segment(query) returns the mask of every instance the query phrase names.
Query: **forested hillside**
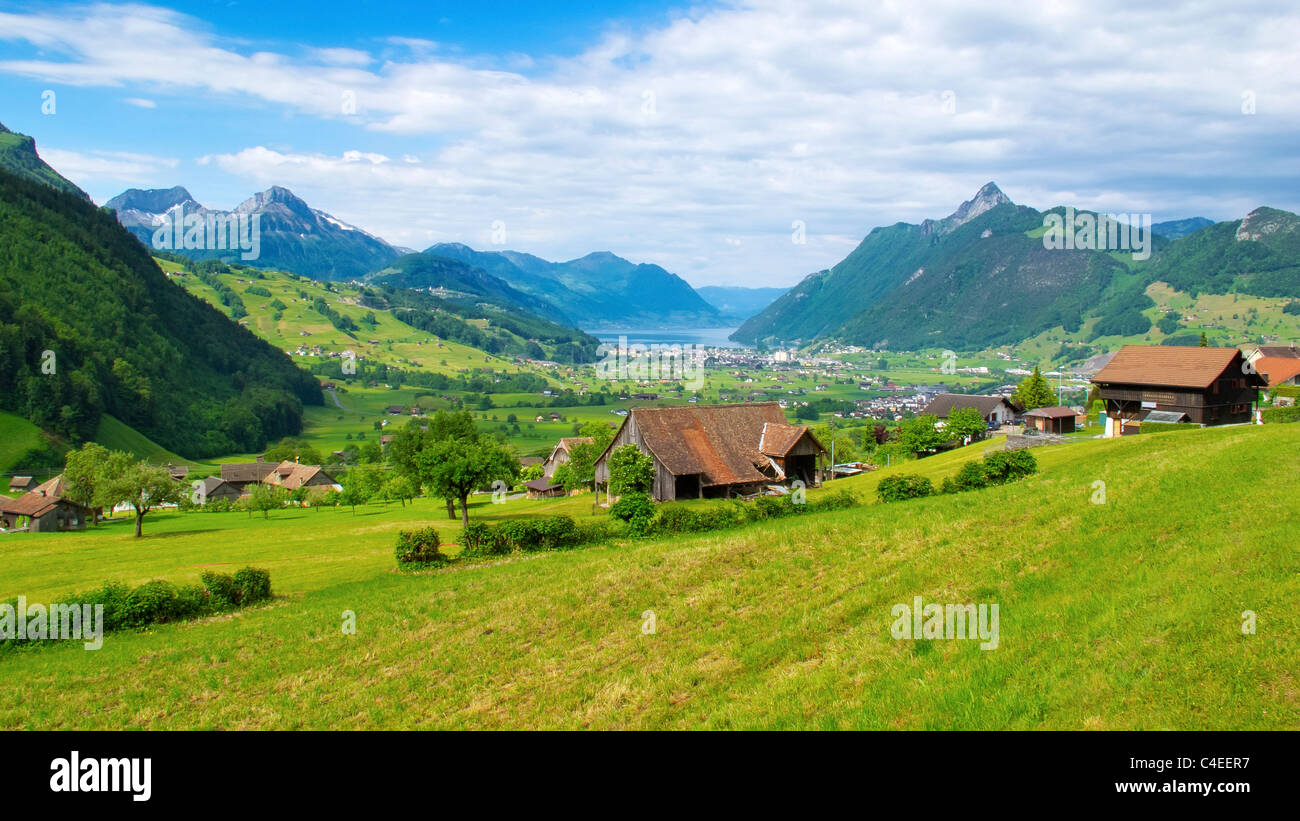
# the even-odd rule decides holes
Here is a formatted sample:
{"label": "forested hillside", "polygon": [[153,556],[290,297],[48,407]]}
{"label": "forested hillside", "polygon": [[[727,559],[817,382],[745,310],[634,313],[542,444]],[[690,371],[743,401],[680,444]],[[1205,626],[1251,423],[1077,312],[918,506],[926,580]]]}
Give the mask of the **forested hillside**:
{"label": "forested hillside", "polygon": [[318,382],[275,349],[168,280],[142,244],[116,222],[113,214],[69,193],[0,170],[0,316],[0,408],[20,414],[46,430],[75,442],[93,437],[103,413],[111,414],[171,450],[191,458],[260,449],[269,441],[300,431],[303,405],[323,402]]}

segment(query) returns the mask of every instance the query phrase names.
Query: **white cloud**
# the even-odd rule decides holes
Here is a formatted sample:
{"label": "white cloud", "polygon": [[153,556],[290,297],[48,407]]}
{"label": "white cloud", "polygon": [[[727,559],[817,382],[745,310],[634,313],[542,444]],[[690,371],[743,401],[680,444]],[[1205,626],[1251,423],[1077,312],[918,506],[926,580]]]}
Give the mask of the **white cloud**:
{"label": "white cloud", "polygon": [[177,168],[178,159],[124,152],[95,151],[84,153],[53,148],[40,148],[40,157],[65,177],[81,186],[100,181],[109,181],[126,185],[146,185],[153,184],[161,170]]}
{"label": "white cloud", "polygon": [[[741,6],[693,12],[653,29],[612,32],[572,59],[518,54],[455,60],[437,43],[392,36],[376,55],[353,48],[242,52],[184,15],[144,5],[0,15],[0,43],[22,39],[45,50],[42,57],[0,61],[0,70],[57,83],[149,89],[152,97],[197,91],[310,117],[359,123],[356,135],[330,153],[303,152],[254,136],[241,146],[205,146],[217,166],[259,185],[289,185],[315,205],[399,244],[425,245],[427,237],[487,246],[493,220],[506,221],[510,246],[558,258],[603,248],[673,269],[697,283],[786,284],[839,260],[872,226],[944,215],[992,178],[1015,200],[1042,208],[1061,203],[1174,218],[1198,214],[1228,219],[1262,203],[1295,209],[1300,165],[1292,147],[1300,116],[1300,17],[1289,7],[1265,1],[1213,8],[1176,3],[1052,2],[1026,15],[1021,4],[790,2],[757,0]],[[806,245],[791,243],[791,220],[807,223]],[[1255,92],[1257,114],[1241,113],[1242,91]],[[355,93],[355,115],[340,110],[343,91]]]}
{"label": "white cloud", "polygon": [[123,102],[133,106],[145,109],[154,109],[158,106],[155,101],[148,99],[132,97],[124,98]]}

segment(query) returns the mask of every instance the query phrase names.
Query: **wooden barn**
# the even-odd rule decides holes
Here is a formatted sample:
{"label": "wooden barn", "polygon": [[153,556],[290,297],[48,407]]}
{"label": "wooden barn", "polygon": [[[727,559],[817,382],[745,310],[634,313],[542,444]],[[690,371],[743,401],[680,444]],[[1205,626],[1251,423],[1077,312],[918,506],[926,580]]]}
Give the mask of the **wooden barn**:
{"label": "wooden barn", "polygon": [[1202,425],[1250,423],[1259,388],[1266,383],[1236,348],[1128,345],[1122,348],[1092,380],[1106,406],[1108,435],[1122,434],[1123,428],[1144,418],[1153,410],[1184,414],[1187,421]]}
{"label": "wooden barn", "polygon": [[590,437],[563,437],[554,447],[551,453],[543,462],[543,477],[549,480],[553,478],[556,470],[571,459],[571,447],[580,444],[591,444],[594,440]]}
{"label": "wooden barn", "polygon": [[790,425],[776,402],[631,409],[610,445],[595,462],[596,483],[609,482],[608,457],[615,448],[632,443],[654,460],[655,474],[652,496],[658,501],[695,498],[720,497],[761,492],[767,484],[798,480],[811,487],[819,484],[818,456],[827,452],[805,425]]}
{"label": "wooden barn", "polygon": [[1023,414],[1026,426],[1045,433],[1062,434],[1070,433],[1075,431],[1077,414],[1073,408],[1061,406],[1036,408]]}

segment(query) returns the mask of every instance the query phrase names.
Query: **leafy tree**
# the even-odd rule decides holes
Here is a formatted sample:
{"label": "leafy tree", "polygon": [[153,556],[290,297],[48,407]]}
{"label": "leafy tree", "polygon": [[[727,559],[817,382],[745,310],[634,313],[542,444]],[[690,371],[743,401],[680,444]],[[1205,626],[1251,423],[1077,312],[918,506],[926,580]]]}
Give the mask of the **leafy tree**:
{"label": "leafy tree", "polygon": [[468,525],[467,497],[475,491],[490,486],[496,479],[512,484],[518,476],[519,462],[514,452],[505,445],[486,436],[474,439],[449,439],[438,442],[420,452],[416,457],[416,463],[422,485],[432,493],[446,499],[460,501],[462,525]]}
{"label": "leafy tree", "polygon": [[908,452],[918,453],[933,451],[946,442],[948,437],[944,432],[939,430],[937,426],[937,417],[931,413],[905,420],[901,423],[898,436],[898,444]]}
{"label": "leafy tree", "polygon": [[385,482],[384,491],[386,498],[390,498],[400,500],[404,508],[407,501],[413,499],[416,494],[416,490],[409,478],[403,475],[397,475]]}
{"label": "leafy tree", "polygon": [[179,503],[185,495],[185,488],[173,479],[166,468],[154,467],[142,461],[137,462],[128,454],[121,452],[113,452],[105,463],[99,497],[106,508],[121,503],[129,503],[135,511],[135,537],[141,537],[143,519],[154,507],[167,503]]}
{"label": "leafy tree", "polygon": [[1012,401],[1026,411],[1042,407],[1048,407],[1056,405],[1056,396],[1044,377],[1039,373],[1039,368],[1035,366],[1033,373],[1019,384],[1012,396]]}
{"label": "leafy tree", "polygon": [[302,464],[313,465],[322,465],[322,456],[316,448],[303,440],[290,437],[285,437],[265,451],[265,459],[270,462],[297,461]]}
{"label": "leafy tree", "polygon": [[525,481],[530,481],[536,479],[542,478],[544,474],[544,465],[540,463],[524,466],[520,472],[520,480]]}
{"label": "leafy tree", "polygon": [[287,491],[283,488],[274,484],[259,483],[253,487],[248,502],[250,517],[255,510],[263,513],[264,518],[269,518],[269,511],[283,507],[288,495]]}
{"label": "leafy tree", "polygon": [[630,493],[648,493],[653,489],[654,473],[653,459],[639,450],[634,444],[619,446],[611,452],[609,459],[609,494],[619,496]]}
{"label": "leafy tree", "polygon": [[946,422],[945,429],[949,435],[964,442],[974,441],[983,435],[987,429],[986,421],[976,408],[960,408],[951,412]]}
{"label": "leafy tree", "polygon": [[[110,454],[107,449],[94,442],[87,442],[78,450],[69,451],[65,459],[64,481],[66,486],[65,496],[71,500],[91,508],[99,507],[98,496],[103,484],[103,469],[108,462]],[[92,522],[98,525],[98,518],[92,514]]]}
{"label": "leafy tree", "polygon": [[606,424],[599,422],[588,422],[580,427],[577,436],[591,438],[591,442],[572,443],[569,449],[570,458],[566,465],[569,469],[566,473],[563,481],[553,479],[555,483],[564,485],[567,490],[574,490],[584,487],[594,487],[595,463],[613,439],[615,432]]}

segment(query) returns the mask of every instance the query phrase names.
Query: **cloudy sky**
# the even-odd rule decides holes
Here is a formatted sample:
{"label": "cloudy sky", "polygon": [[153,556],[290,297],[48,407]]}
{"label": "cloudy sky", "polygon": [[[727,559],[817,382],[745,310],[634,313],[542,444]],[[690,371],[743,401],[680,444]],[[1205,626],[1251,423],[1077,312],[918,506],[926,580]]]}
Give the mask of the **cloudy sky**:
{"label": "cloudy sky", "polygon": [[0,123],[35,137],[42,156],[101,203],[126,188],[185,186],[208,207],[229,208],[272,183],[289,187],[314,206],[397,244],[421,249],[442,240],[493,249],[493,224],[505,226],[505,246],[560,260],[603,249],[678,272],[693,284],[786,285],[840,260],[874,226],[946,215],[991,179],[1015,201],[1040,208],[1068,204],[1115,213],[1151,213],[1155,221],[1193,216],[1233,219],[1262,204],[1300,212],[1300,13],[1293,2],[910,2],[764,0],[690,5],[625,2],[585,3],[423,2],[404,12],[385,2],[195,2],[160,5],[79,5],[0,1]]}

